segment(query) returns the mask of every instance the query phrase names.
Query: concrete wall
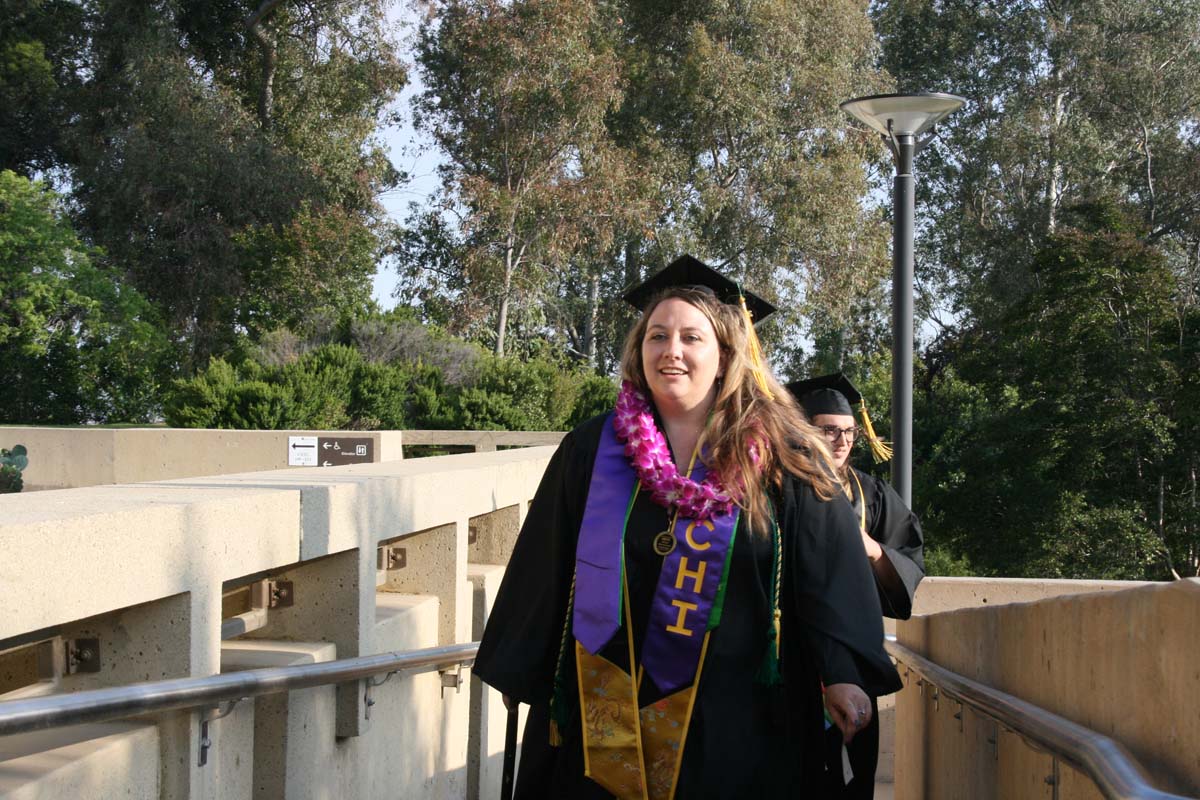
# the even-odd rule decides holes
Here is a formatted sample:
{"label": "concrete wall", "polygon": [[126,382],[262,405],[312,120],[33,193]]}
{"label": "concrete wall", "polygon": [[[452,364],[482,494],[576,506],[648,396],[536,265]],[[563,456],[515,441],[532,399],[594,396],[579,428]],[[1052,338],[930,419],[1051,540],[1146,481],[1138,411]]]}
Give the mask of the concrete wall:
{"label": "concrete wall", "polygon": [[[469,567],[468,559],[505,555],[553,449],[541,447],[343,467],[281,470],[0,496],[0,693],[36,678],[41,647],[61,652],[65,639],[98,638],[101,671],[63,676],[27,687],[22,692],[66,691],[431,646],[472,640],[478,597],[493,597],[502,570]],[[502,744],[502,722],[486,725],[493,698],[480,698],[472,726],[472,684],[443,692],[437,674],[398,676],[373,690],[368,706],[364,682],[242,702],[210,727],[211,748],[207,766],[198,767],[200,718],[198,712],[170,714],[151,721],[0,738],[0,797],[157,797],[168,798],[465,797],[471,784],[470,765],[493,765]],[[266,626],[232,641],[221,642],[222,594],[233,587],[263,577],[293,581],[294,606],[270,610]],[[406,565],[378,573],[377,547],[385,543],[406,549]],[[487,735],[471,737],[470,728],[482,726]]]}
{"label": "concrete wall", "polygon": [[[958,609],[1021,602],[1028,602],[1061,595],[1121,590],[1140,584],[1118,581],[1097,581],[930,577],[922,581],[915,595],[913,613],[918,616]],[[880,720],[880,752],[876,776],[878,782],[886,783],[895,781],[896,737],[896,712],[897,694],[880,698],[878,707]],[[894,635],[897,631],[897,621],[885,618],[885,632]]]}
{"label": "concrete wall", "polygon": [[261,431],[153,428],[65,428],[0,426],[0,447],[7,448],[23,443],[29,452],[29,465],[23,475],[26,491],[33,491],[155,481],[178,478],[271,470],[288,468],[289,436],[351,437],[372,439],[373,462],[401,461],[404,444],[435,444],[473,447],[476,452],[495,451],[498,447],[555,446],[564,434],[560,432],[434,431]]}
{"label": "concrete wall", "polygon": [[[898,641],[949,670],[1018,697],[1123,743],[1150,773],[1159,788],[1190,796],[1200,795],[1200,719],[1194,703],[1200,693],[1200,579],[1165,584],[1115,584],[1111,582],[1047,582],[1046,590],[1085,590],[1028,602],[1018,602],[1021,587],[1008,581],[993,587],[962,582],[946,587],[945,604],[968,599],[978,589],[989,605],[935,613],[898,624]],[[1099,794],[1089,779],[1026,745],[1019,737],[953,702],[910,674],[897,700],[895,797],[901,800],[924,798],[1098,798]],[[944,605],[930,597],[926,610]],[[930,582],[931,595],[938,594],[938,584]]]}

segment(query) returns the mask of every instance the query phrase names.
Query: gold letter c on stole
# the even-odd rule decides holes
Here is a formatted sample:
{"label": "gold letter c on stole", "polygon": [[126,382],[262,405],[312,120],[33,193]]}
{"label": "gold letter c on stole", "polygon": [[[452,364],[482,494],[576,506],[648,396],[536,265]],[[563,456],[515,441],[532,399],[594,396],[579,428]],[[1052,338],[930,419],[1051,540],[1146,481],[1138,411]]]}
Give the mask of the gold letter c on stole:
{"label": "gold letter c on stole", "polygon": [[698,551],[708,550],[711,546],[711,543],[707,541],[698,542],[694,539],[693,534],[694,530],[698,524],[706,528],[711,532],[715,530],[713,523],[707,519],[698,523],[695,521],[690,522],[685,531],[685,539],[689,546]]}

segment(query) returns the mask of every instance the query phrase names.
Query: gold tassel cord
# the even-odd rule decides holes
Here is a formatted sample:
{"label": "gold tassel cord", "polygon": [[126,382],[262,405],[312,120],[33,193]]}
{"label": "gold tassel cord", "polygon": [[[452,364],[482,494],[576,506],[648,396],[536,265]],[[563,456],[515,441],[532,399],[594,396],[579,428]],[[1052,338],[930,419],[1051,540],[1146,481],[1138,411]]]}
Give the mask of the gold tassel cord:
{"label": "gold tassel cord", "polygon": [[746,304],[744,296],[739,294],[740,307],[746,323],[748,334],[748,345],[751,367],[756,383],[768,400],[774,401],[774,396],[767,384],[765,369],[765,361],[760,343],[754,327],[752,316]]}
{"label": "gold tassel cord", "polygon": [[881,463],[891,459],[893,452],[889,444],[878,437],[874,430],[865,402],[860,404],[860,410],[866,435],[875,463]]}

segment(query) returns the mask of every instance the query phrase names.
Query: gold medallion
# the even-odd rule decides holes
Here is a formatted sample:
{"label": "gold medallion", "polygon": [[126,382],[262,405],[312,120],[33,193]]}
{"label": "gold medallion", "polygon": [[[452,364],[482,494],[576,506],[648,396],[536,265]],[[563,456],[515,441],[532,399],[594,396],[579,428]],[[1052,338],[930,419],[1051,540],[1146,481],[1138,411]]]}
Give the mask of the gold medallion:
{"label": "gold medallion", "polygon": [[676,537],[669,529],[656,535],[653,541],[653,548],[656,553],[661,556],[667,556],[676,548]]}

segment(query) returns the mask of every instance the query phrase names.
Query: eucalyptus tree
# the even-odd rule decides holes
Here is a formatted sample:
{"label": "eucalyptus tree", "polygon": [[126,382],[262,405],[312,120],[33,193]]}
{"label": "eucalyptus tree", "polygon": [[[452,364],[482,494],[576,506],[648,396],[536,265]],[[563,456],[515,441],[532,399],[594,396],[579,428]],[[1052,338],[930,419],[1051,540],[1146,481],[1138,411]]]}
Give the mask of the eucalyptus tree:
{"label": "eucalyptus tree", "polygon": [[[430,133],[446,157],[436,215],[451,215],[454,220],[451,242],[463,292],[458,299],[460,330],[488,326],[494,352],[503,356],[514,305],[521,314],[532,314],[549,278],[578,264],[579,254],[605,248],[616,220],[626,214],[638,179],[625,154],[608,139],[604,118],[620,100],[620,69],[615,52],[608,43],[606,4],[575,0],[448,0],[438,4],[420,33],[416,54],[426,89],[416,104],[416,124]],[[437,217],[425,216],[427,232],[446,228]]]}
{"label": "eucalyptus tree", "polygon": [[875,138],[853,133],[838,105],[845,98],[887,89],[886,77],[876,69],[877,46],[863,3],[851,0],[671,3],[631,0],[623,5],[623,51],[629,86],[612,128],[618,141],[638,150],[659,167],[662,206],[651,238],[640,236],[645,261],[659,261],[668,247],[697,250],[784,305],[783,323],[794,328],[807,320],[840,327],[850,324],[854,300],[875,288],[887,273],[885,218],[868,198],[870,171],[882,163],[883,152]]}

